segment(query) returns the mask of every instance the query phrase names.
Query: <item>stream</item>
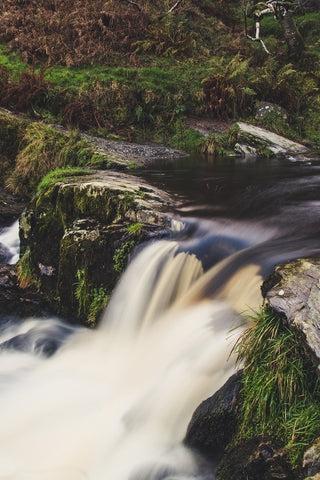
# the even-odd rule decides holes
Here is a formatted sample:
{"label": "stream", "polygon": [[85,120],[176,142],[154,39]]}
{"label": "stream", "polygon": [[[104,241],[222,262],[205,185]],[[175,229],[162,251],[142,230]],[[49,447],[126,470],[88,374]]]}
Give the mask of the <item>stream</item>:
{"label": "stream", "polygon": [[[200,157],[173,163],[165,163],[146,172],[136,172],[150,183],[169,192],[176,200],[175,216],[168,239],[155,241],[140,249],[125,271],[114,293],[97,331],[70,326],[57,319],[25,319],[22,323],[10,318],[1,324],[0,336],[0,480],[214,480],[214,467],[182,444],[189,421],[197,406],[221,387],[237,369],[231,349],[248,324],[244,313],[261,305],[260,284],[276,264],[305,256],[318,256],[320,252],[320,165],[316,162],[310,165],[260,159],[248,163],[235,158],[212,162]],[[0,233],[0,242],[11,252],[10,263],[15,263],[18,253],[17,224]]]}

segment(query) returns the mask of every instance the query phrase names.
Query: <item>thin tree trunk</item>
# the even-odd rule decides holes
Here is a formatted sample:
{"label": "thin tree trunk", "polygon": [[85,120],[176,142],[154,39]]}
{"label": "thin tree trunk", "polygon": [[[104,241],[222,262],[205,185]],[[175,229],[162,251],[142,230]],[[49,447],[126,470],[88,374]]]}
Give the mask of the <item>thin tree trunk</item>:
{"label": "thin tree trunk", "polygon": [[290,56],[297,57],[301,54],[304,49],[304,44],[303,39],[297,28],[295,23],[291,12],[287,11],[279,18],[281,24],[284,32],[285,39],[287,43]]}

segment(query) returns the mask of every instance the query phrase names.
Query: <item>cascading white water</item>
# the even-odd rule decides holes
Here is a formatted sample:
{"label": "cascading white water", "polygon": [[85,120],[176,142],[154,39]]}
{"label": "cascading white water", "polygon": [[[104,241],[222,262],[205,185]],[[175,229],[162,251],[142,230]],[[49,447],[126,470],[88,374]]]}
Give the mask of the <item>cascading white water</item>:
{"label": "cascading white water", "polygon": [[[0,400],[0,480],[120,480],[191,479],[200,475],[199,465],[195,456],[181,444],[193,412],[200,402],[216,391],[234,371],[234,359],[230,355],[232,347],[242,330],[241,319],[222,301],[205,298],[188,306],[188,301],[182,302],[180,307],[175,306],[181,298],[187,299],[191,286],[195,288],[203,273],[200,262],[193,256],[178,252],[178,243],[161,241],[148,247],[137,256],[124,275],[99,328],[95,331],[85,330],[76,331],[56,354],[48,359],[6,348],[1,351]],[[12,338],[12,330],[9,336],[2,332],[2,341]]]}
{"label": "cascading white water", "polygon": [[20,249],[19,234],[19,221],[17,220],[9,227],[4,227],[0,233],[0,246],[1,244],[8,249],[9,256],[8,261],[9,264],[14,264],[18,262]]}

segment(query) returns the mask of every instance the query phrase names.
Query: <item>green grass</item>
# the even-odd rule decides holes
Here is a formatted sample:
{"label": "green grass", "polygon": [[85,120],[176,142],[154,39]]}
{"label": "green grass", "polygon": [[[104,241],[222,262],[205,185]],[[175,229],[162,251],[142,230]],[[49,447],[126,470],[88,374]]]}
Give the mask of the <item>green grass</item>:
{"label": "green grass", "polygon": [[252,323],[250,327],[241,339],[236,348],[239,360],[244,366],[243,388],[242,393],[243,402],[241,424],[239,435],[242,438],[250,438],[254,436],[264,434],[271,435],[280,441],[285,448],[294,466],[298,465],[305,449],[320,433],[320,385],[315,369],[304,348],[298,333],[285,325],[283,321],[266,308],[250,319]]}
{"label": "green grass", "polygon": [[0,66],[5,67],[11,75],[15,78],[17,78],[26,70],[27,66],[20,58],[19,55],[8,51],[8,50],[5,45],[1,44],[0,45]]}

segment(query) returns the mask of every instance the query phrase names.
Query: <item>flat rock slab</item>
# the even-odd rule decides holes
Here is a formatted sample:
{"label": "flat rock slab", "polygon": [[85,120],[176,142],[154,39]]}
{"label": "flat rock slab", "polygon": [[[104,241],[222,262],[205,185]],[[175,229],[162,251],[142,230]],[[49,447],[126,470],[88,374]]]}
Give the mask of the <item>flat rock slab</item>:
{"label": "flat rock slab", "polygon": [[281,136],[263,128],[259,127],[246,123],[242,122],[237,122],[241,132],[256,138],[270,145],[270,149],[276,154],[284,154],[301,155],[305,155],[309,153],[309,149],[305,146],[296,142],[290,140],[285,137]]}
{"label": "flat rock slab", "polygon": [[277,267],[275,272],[265,284],[265,296],[270,306],[275,312],[284,316],[289,325],[299,330],[305,339],[306,345],[319,367],[320,363],[320,259],[301,259],[285,265]]}

